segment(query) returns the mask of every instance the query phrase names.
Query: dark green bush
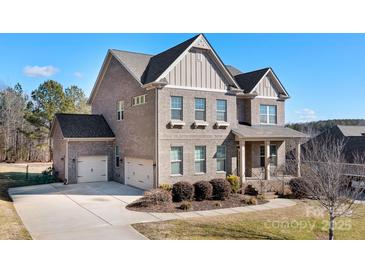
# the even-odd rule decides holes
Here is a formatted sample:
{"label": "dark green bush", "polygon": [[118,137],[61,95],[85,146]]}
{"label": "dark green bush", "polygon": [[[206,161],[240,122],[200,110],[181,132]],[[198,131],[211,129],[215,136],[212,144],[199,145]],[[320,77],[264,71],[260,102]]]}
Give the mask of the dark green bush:
{"label": "dark green bush", "polygon": [[194,191],[195,199],[198,201],[206,200],[211,198],[212,197],[213,189],[212,185],[208,182],[210,181],[199,181],[195,183],[194,184]]}
{"label": "dark green bush", "polygon": [[163,204],[171,204],[172,202],[172,198],[171,193],[165,190],[161,189],[154,189],[152,190],[144,192],[144,196],[128,205],[130,207],[146,207]]}
{"label": "dark green bush", "polygon": [[231,192],[231,186],[229,182],[225,179],[221,178],[216,178],[218,179],[212,179],[210,182],[213,188],[213,198],[219,200],[224,200],[228,198]]}
{"label": "dark green bush", "polygon": [[292,178],[289,182],[289,186],[292,193],[292,194],[290,195],[294,197],[292,198],[301,199],[306,197],[306,194],[304,190],[304,186],[306,183],[306,182],[303,178],[299,177],[297,178]]}
{"label": "dark green bush", "polygon": [[192,184],[188,182],[181,181],[174,184],[172,190],[172,197],[174,202],[179,202],[187,200],[192,200],[192,199],[194,195],[194,188]]}

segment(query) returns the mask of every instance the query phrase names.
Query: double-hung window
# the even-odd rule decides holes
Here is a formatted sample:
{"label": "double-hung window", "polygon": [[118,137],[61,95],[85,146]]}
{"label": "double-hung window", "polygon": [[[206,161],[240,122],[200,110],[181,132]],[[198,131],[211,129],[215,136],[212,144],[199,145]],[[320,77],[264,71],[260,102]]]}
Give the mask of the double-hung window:
{"label": "double-hung window", "polygon": [[120,154],[119,147],[117,144],[115,147],[115,166],[118,167],[120,166]]}
{"label": "double-hung window", "polygon": [[[270,164],[274,166],[277,166],[277,146],[275,145],[270,145]],[[265,147],[266,146],[262,145],[260,147],[260,167],[265,167]]]}
{"label": "double-hung window", "polygon": [[217,161],[217,171],[226,171],[226,147],[222,145],[218,146],[217,147],[216,157]]}
{"label": "double-hung window", "polygon": [[124,119],[124,101],[118,101],[117,106],[117,120],[119,121]]}
{"label": "double-hung window", "polygon": [[183,147],[179,146],[174,146],[172,147],[171,148],[170,154],[171,168],[171,175],[182,175],[183,173]]}
{"label": "double-hung window", "polygon": [[171,106],[170,104],[171,112],[171,119],[174,120],[178,120],[182,121],[183,119],[183,98],[180,96],[171,96]]}
{"label": "double-hung window", "polygon": [[198,173],[206,173],[206,147],[204,146],[196,146],[195,149],[195,172]]}
{"label": "double-hung window", "polygon": [[195,98],[195,120],[200,121],[205,121],[206,119],[206,99],[204,98]]}
{"label": "double-hung window", "polygon": [[263,124],[277,124],[277,106],[273,105],[260,105],[260,123]]}
{"label": "double-hung window", "polygon": [[216,101],[216,117],[217,121],[222,121],[226,122],[227,120],[227,102],[228,101],[219,99],[217,100]]}

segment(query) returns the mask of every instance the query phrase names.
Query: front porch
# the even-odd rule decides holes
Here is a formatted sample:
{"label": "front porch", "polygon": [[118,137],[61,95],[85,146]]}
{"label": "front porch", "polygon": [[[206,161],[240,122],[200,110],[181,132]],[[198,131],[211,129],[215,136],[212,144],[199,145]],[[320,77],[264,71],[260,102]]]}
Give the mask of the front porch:
{"label": "front porch", "polygon": [[[238,168],[237,172],[241,179],[242,183],[255,181],[283,180],[287,177],[287,179],[301,176],[300,163],[301,145],[302,139],[306,135],[288,128],[283,127],[257,126],[258,127],[240,125],[239,130],[234,131],[235,137],[238,144],[237,148],[238,152]],[[295,154],[295,166],[289,170],[296,172],[288,173],[286,156],[288,143],[290,143],[290,148]]]}

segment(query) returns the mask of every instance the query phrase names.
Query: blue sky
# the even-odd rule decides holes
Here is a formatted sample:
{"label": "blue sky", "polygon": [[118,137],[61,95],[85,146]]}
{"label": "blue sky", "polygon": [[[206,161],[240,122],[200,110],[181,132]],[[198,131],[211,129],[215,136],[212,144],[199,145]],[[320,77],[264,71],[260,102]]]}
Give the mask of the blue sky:
{"label": "blue sky", "polygon": [[[341,118],[365,118],[365,51],[365,34],[210,34],[205,35],[225,63],[233,65],[245,72],[269,66],[273,68],[291,96],[286,105],[286,122]],[[164,50],[191,37],[194,34],[0,34],[0,85],[13,85],[19,81],[25,90],[29,93],[45,80],[53,79],[62,83],[64,87],[75,84],[83,88],[89,95],[108,48],[120,49],[155,54]]]}

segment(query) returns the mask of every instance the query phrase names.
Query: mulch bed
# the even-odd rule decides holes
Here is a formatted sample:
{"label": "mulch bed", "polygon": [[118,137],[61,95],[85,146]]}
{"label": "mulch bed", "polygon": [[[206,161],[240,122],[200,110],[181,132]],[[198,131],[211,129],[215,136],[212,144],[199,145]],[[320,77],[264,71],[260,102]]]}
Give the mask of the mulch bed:
{"label": "mulch bed", "polygon": [[[182,212],[197,211],[208,210],[212,210],[224,208],[243,207],[249,205],[242,203],[243,197],[248,195],[236,194],[232,194],[229,198],[223,201],[217,200],[191,201],[192,208],[189,210],[184,210],[180,209],[181,202],[177,203],[167,204],[152,205],[147,207],[136,207],[126,206],[129,210],[145,212],[156,212],[165,213]],[[258,204],[262,204],[267,203],[267,201],[257,199]]]}

